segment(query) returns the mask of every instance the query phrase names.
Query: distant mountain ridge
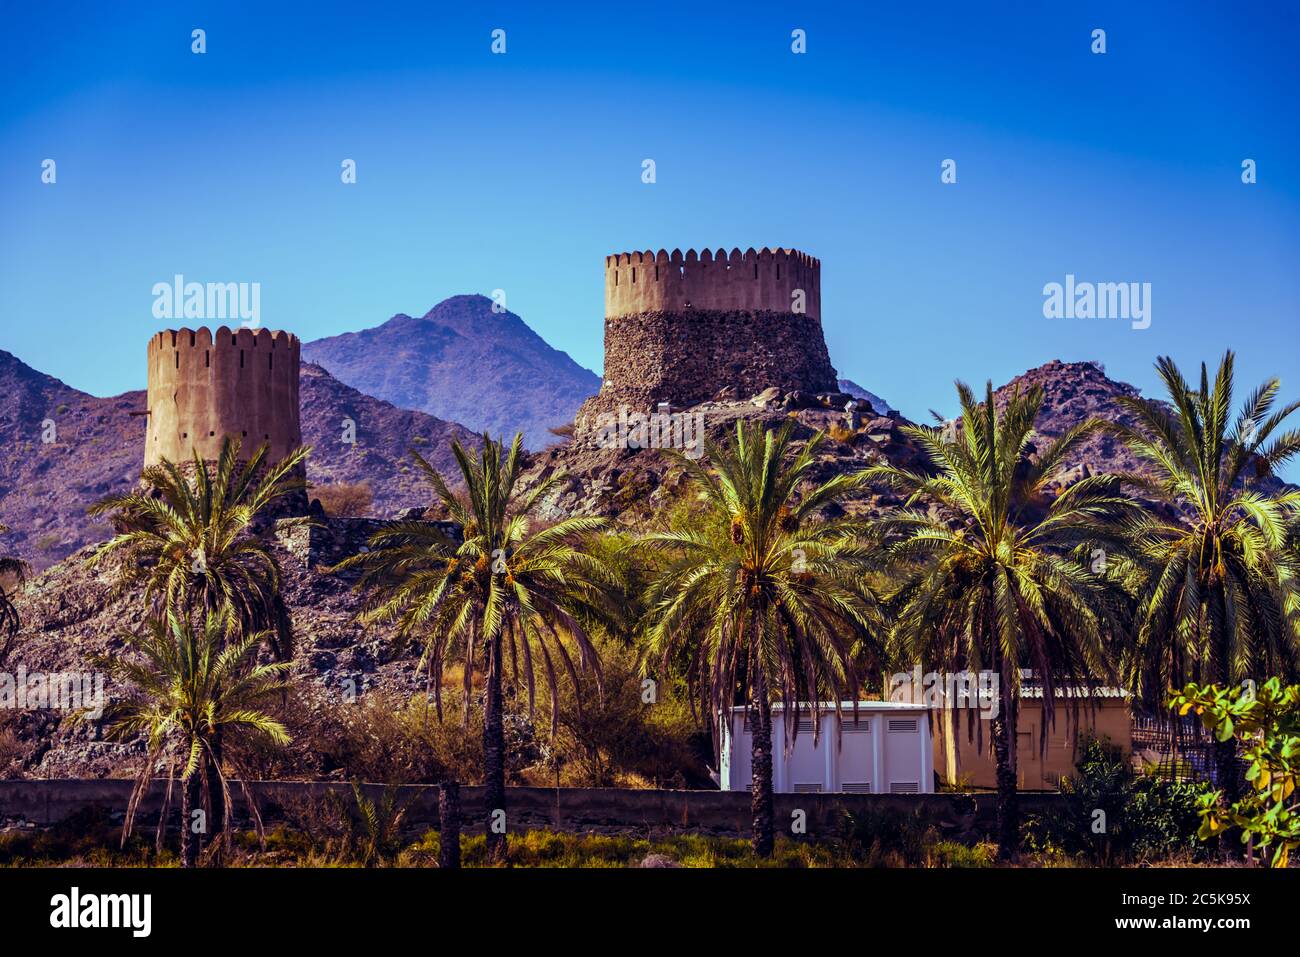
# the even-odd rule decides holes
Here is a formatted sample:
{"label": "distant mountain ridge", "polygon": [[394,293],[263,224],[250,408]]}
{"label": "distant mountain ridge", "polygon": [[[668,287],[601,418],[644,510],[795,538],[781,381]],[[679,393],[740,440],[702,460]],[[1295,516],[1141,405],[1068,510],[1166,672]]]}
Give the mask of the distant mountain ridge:
{"label": "distant mountain ridge", "polygon": [[553,348],[513,312],[492,312],[493,300],[481,295],[459,295],[445,300],[419,318],[400,313],[377,327],[307,342],[301,347],[304,360],[319,364],[342,382],[401,407],[421,410],[437,417],[508,438],[522,430],[526,447],[539,449],[556,440],[548,428],[571,422],[582,401],[600,390],[601,378],[578,364],[566,353]]}
{"label": "distant mountain ridge", "polygon": [[895,410],[882,398],[847,378],[840,378],[837,383],[841,391],[845,393],[865,400],[871,405],[873,410],[880,414],[887,414]]}

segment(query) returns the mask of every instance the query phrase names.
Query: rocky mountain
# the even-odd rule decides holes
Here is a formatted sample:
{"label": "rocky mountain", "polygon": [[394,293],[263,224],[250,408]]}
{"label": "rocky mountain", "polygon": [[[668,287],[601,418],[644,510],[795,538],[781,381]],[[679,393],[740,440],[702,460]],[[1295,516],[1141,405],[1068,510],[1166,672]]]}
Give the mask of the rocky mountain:
{"label": "rocky mountain", "polygon": [[[566,478],[544,501],[553,517],[584,512],[614,517],[634,526],[646,523],[682,489],[682,472],[660,451],[576,440],[568,446],[549,449],[535,457],[528,484],[562,472]],[[1141,395],[1134,386],[1110,379],[1096,363],[1066,363],[1054,360],[1014,378],[995,392],[995,404],[1001,407],[1015,390],[1041,385],[1045,397],[1036,428],[1041,436],[1049,439],[1090,418],[1133,424],[1135,420],[1118,399]],[[828,438],[820,448],[814,477],[822,481],[837,472],[860,469],[882,460],[913,469],[926,469],[929,462],[916,441],[902,430],[909,421],[896,414],[890,416],[872,403],[876,415],[866,417],[857,433]],[[793,394],[704,403],[689,411],[701,414],[710,435],[721,439],[739,417],[760,417],[774,425],[790,417],[796,418],[796,445],[842,421],[843,397],[827,398],[827,405]],[[1084,474],[1139,472],[1147,468],[1123,443],[1107,435],[1092,435],[1065,462],[1059,477],[1063,485]],[[871,516],[896,502],[889,494],[870,493],[845,504],[850,511]],[[1263,488],[1277,490],[1285,484],[1271,476],[1262,481]]]}
{"label": "rocky mountain", "polygon": [[[0,539],[1,548],[43,569],[85,545],[108,537],[108,524],[87,515],[85,509],[97,499],[129,489],[138,478],[143,457],[145,418],[131,414],[146,409],[145,392],[134,391],[107,398],[94,397],[33,369],[8,353],[0,350],[0,523],[11,527]],[[316,365],[303,364],[301,376],[301,408],[304,442],[314,447],[308,466],[308,481],[317,484],[365,481],[374,495],[373,513],[382,516],[428,502],[428,493],[409,464],[407,450],[419,447],[449,479],[458,471],[447,447],[452,437],[477,445],[477,435],[464,428],[420,412],[401,409],[342,384]],[[344,417],[356,422],[356,444],[342,442]]]}
{"label": "rocky mountain", "polygon": [[849,379],[841,377],[838,381],[839,390],[856,398],[866,400],[878,414],[887,414],[894,410],[885,400]]}
{"label": "rocky mountain", "polygon": [[378,327],[303,343],[302,358],[319,364],[344,383],[405,408],[418,409],[438,417],[508,437],[521,430],[528,448],[539,449],[556,440],[547,429],[572,421],[581,401],[600,390],[600,378],[545,342],[512,312],[492,312],[493,301],[481,295],[459,295],[441,302],[421,318],[399,313]]}
{"label": "rocky mountain", "polygon": [[[542,515],[551,519],[576,514],[594,514],[616,519],[624,525],[639,527],[651,522],[686,489],[684,470],[657,448],[640,448],[615,436],[589,432],[575,436],[572,442],[536,453],[522,483],[529,488],[558,474],[562,479],[541,500]],[[721,441],[734,431],[736,421],[759,419],[770,428],[793,418],[795,422],[794,445],[796,451],[818,431],[828,432],[845,421],[843,407],[849,395],[840,393],[813,395],[770,390],[749,398],[719,397],[686,410],[673,411],[699,423],[712,440]],[[901,429],[908,420],[887,415],[866,415],[857,432],[823,441],[810,477],[821,482],[838,473],[863,469],[883,459],[915,468],[925,467],[919,448]],[[872,514],[895,500],[890,496],[867,495],[845,504],[854,513]]]}
{"label": "rocky mountain", "polygon": [[[1043,438],[1054,438],[1076,424],[1093,418],[1133,426],[1138,420],[1119,400],[1124,397],[1141,398],[1141,392],[1133,386],[1109,378],[1098,364],[1090,362],[1065,362],[1053,360],[1013,379],[995,392],[995,405],[1001,408],[1012,393],[1037,386],[1043,389],[1043,405],[1035,428]],[[1119,473],[1150,471],[1150,466],[1132,454],[1124,443],[1108,435],[1094,434],[1086,439],[1068,460],[1068,465],[1077,470],[1083,467],[1090,473],[1108,472]],[[1278,491],[1287,484],[1275,477],[1265,475],[1260,482],[1261,489]],[[1233,410],[1234,415],[1245,394],[1239,392]],[[1160,396],[1152,396],[1158,402],[1164,406]]]}

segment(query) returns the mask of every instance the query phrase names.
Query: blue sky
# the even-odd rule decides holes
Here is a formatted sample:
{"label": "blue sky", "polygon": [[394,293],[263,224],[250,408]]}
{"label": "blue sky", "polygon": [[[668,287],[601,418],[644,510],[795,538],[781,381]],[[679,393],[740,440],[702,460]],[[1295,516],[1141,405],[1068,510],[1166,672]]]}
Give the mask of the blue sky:
{"label": "blue sky", "polygon": [[[1295,4],[1009,3],[992,5],[682,4],[567,5],[291,4],[44,4],[0,13],[0,347],[84,390],[104,395],[142,386],[154,284],[181,272],[190,280],[260,282],[263,324],[312,338],[375,325],[397,312],[420,314],[448,295],[505,289],[509,307],[554,345],[600,372],[603,255],[628,249],[792,245],[822,258],[823,327],[836,368],[914,417],[954,410],[952,379],[1001,381],[1052,358],[1102,360],[1112,376],[1152,390],[1151,361],[1166,352],[1187,366],[1236,348],[1244,385],[1278,374],[1286,397],[1300,397],[1297,304],[1300,297],[1300,138]],[[1042,287],[1070,273],[1085,281],[1152,283],[1152,324],[1044,318]],[[791,29],[807,30],[808,53],[790,53]],[[342,159],[357,160],[358,184],[340,183]],[[207,30],[207,54],[190,53],[192,28]],[[42,159],[57,160],[57,185],[40,183]],[[492,29],[506,29],[507,54],[489,52]],[[1242,159],[1257,160],[1258,184],[1241,183]],[[957,160],[957,184],[940,183],[940,163]],[[1107,53],[1090,53],[1092,29],[1106,29]],[[657,161],[657,183],[641,183],[642,159]]]}

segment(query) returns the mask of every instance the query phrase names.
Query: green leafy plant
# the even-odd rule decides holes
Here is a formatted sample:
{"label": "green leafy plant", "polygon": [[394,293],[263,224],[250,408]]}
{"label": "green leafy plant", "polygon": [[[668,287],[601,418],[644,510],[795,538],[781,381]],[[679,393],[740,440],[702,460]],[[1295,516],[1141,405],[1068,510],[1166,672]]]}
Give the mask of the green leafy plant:
{"label": "green leafy plant", "polygon": [[866,527],[847,518],[824,518],[821,511],[864,484],[861,473],[840,475],[801,492],[811,475],[823,434],[817,433],[797,453],[792,446],[794,422],[766,431],[760,422],[737,422],[733,441],[724,445],[706,439],[704,460],[673,453],[706,508],[691,525],[645,535],[639,543],[671,558],[650,584],[646,595],[651,620],[645,654],[665,675],[674,657],[685,656],[690,689],[713,728],[739,703],[748,703],[752,733],[754,850],[761,857],[773,853],[771,706],[774,698],[783,704],[787,736],[796,735],[800,710],[810,701],[832,700],[838,715],[841,701],[857,698],[863,653],[878,664],[886,626],[879,605],[863,578],[875,551],[858,537]]}
{"label": "green leafy plant", "polygon": [[1271,866],[1287,867],[1291,851],[1300,846],[1300,799],[1296,791],[1300,778],[1300,684],[1283,687],[1278,678],[1271,678],[1256,690],[1246,685],[1224,689],[1214,685],[1201,686],[1191,683],[1170,698],[1170,704],[1181,716],[1194,711],[1218,742],[1236,738],[1247,766],[1245,777],[1250,790],[1236,800],[1225,800],[1224,788],[1205,794],[1200,805],[1202,840],[1210,840],[1233,828],[1240,829],[1242,843],[1257,841],[1262,850],[1272,849]]}
{"label": "green leafy plant", "polygon": [[358,781],[352,781],[352,788],[357,814],[361,828],[351,836],[354,852],[365,868],[391,863],[396,858],[401,846],[400,832],[409,804],[397,801],[397,787],[386,786],[377,802],[368,797]]}
{"label": "green leafy plant", "polygon": [[[1300,642],[1300,560],[1288,538],[1288,525],[1300,507],[1300,491],[1274,492],[1260,484],[1300,451],[1300,430],[1281,431],[1286,419],[1300,407],[1296,401],[1274,408],[1281,385],[1271,378],[1252,391],[1231,420],[1234,384],[1234,354],[1223,355],[1211,386],[1205,364],[1201,364],[1199,386],[1191,387],[1171,358],[1161,357],[1155,367],[1168,392],[1169,405],[1135,397],[1118,399],[1137,424],[1107,423],[1107,431],[1123,440],[1148,469],[1122,478],[1153,504],[1135,518],[1127,536],[1140,563],[1148,572],[1137,593],[1135,636],[1128,669],[1129,687],[1153,705],[1170,690],[1188,681],[1233,685],[1252,674],[1291,674]],[[1236,750],[1231,733],[1214,748],[1219,782],[1232,801],[1237,797]]]}
{"label": "green leafy plant", "polygon": [[1061,781],[1061,809],[1032,816],[1024,826],[1026,846],[1049,857],[1055,852],[1087,858],[1091,863],[1107,866],[1165,858],[1171,855],[1199,856],[1204,847],[1197,842],[1199,799],[1206,789],[1200,784],[1167,781],[1151,773],[1138,773],[1122,748],[1096,736],[1084,736],[1078,747],[1075,771]]}
{"label": "green leafy plant", "polygon": [[[166,460],[145,470],[142,488],[98,502],[90,508],[91,515],[109,515],[118,534],[98,548],[91,559],[92,567],[115,555],[120,558],[117,591],[138,583],[144,585],[144,600],[152,605],[159,599],[165,611],[201,622],[207,614],[227,606],[234,614],[242,632],[264,634],[279,660],[289,660],[292,652],[292,627],[279,594],[282,573],[269,545],[252,530],[257,517],[276,500],[306,485],[296,471],[310,451],[301,447],[278,463],[268,464],[269,444],[260,445],[242,464],[240,440],[225,437],[215,468],[196,454],[190,471]],[[294,523],[309,524],[310,519],[292,519]]]}
{"label": "green leafy plant", "polygon": [[[230,806],[229,783],[214,742],[222,735],[236,740],[244,734],[264,735],[281,744],[289,743],[284,726],[260,709],[284,688],[283,675],[289,665],[282,663],[260,665],[255,662],[260,635],[236,636],[232,613],[228,608],[209,613],[201,625],[195,625],[175,614],[151,620],[143,633],[123,632],[128,650],[138,655],[104,657],[96,663],[130,690],[128,697],[111,702],[102,715],[108,740],[127,741],[143,735],[148,749],[129,801],[122,833],[123,844],[130,836],[141,799],[148,790],[158,761],[166,763],[168,787],[156,837],[160,849],[174,782],[181,785],[181,866],[192,866],[198,858],[198,843],[191,825],[192,812],[201,808],[210,819],[212,807],[204,804],[207,791],[200,786],[207,775],[217,781],[224,808]],[[235,766],[259,834],[263,833],[256,803],[247,789],[248,774]],[[229,842],[229,814],[220,819],[221,841]]]}
{"label": "green leafy plant", "polygon": [[1077,446],[1099,427],[1095,420],[1071,428],[1040,450],[1033,448],[1034,424],[1044,399],[1040,386],[1013,394],[998,413],[991,381],[981,403],[965,383],[958,382],[962,429],[910,426],[903,429],[925,449],[934,468],[915,471],[884,463],[867,471],[870,478],[908,497],[881,520],[896,583],[891,601],[896,610],[894,636],[900,653],[915,661],[936,661],[949,668],[994,671],[999,677],[998,711],[991,724],[996,765],[999,855],[1006,859],[1016,853],[1020,833],[1015,764],[1021,667],[1033,666],[1041,677],[1044,725],[1053,720],[1057,686],[1084,686],[1111,671],[1106,642],[1115,634],[1116,591],[1088,559],[1094,546],[1118,550],[1118,518],[1129,505],[1113,477],[1085,477],[1054,496],[1047,493]]}
{"label": "green leafy plant", "polygon": [[[526,687],[530,713],[535,706],[537,674],[545,681],[554,706],[557,671],[562,669],[576,682],[579,668],[592,670],[600,693],[600,664],[586,624],[593,616],[615,621],[619,615],[610,569],[582,545],[585,537],[606,528],[603,518],[573,517],[539,529],[532,514],[542,497],[563,479],[557,474],[524,493],[517,487],[521,469],[522,437],[517,435],[508,450],[485,434],[477,461],[456,441],[451,445],[467,491],[454,494],[439,473],[417,451],[410,454],[452,520],[464,530],[460,542],[450,540],[438,525],[420,521],[397,521],[374,534],[366,551],[342,561],[335,570],[359,568],[358,589],[369,591],[369,601],[361,620],[394,622],[399,643],[415,638],[424,645],[420,665],[428,670],[438,718],[443,718],[440,676],[456,656],[463,667],[463,717],[468,722],[475,669],[481,666],[486,679],[483,733],[488,845],[497,860],[507,856],[507,838],[499,826],[505,807],[506,738],[503,723],[503,679],[509,675]],[[558,706],[553,707],[551,731],[558,726]],[[576,645],[577,663],[567,646]]]}

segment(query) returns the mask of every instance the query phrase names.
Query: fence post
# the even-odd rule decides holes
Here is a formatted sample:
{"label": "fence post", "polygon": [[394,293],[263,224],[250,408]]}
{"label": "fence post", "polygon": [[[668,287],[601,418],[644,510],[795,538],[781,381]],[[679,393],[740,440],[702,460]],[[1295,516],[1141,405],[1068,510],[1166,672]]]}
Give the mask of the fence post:
{"label": "fence post", "polygon": [[440,843],[439,868],[459,868],[461,864],[460,833],[461,808],[458,783],[453,782],[445,782],[440,785],[439,794]]}

